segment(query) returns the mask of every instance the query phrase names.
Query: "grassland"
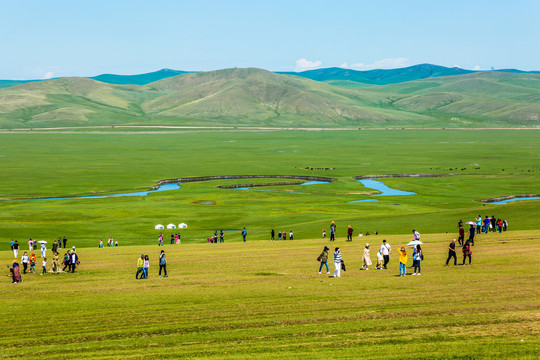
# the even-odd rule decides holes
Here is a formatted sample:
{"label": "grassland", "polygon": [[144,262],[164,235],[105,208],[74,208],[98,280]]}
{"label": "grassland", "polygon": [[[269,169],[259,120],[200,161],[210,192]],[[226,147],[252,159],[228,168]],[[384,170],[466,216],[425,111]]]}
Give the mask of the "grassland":
{"label": "grassland", "polygon": [[[540,348],[540,231],[509,231],[502,234],[481,235],[473,249],[473,266],[443,267],[450,238],[447,234],[423,235],[425,259],[421,276],[398,277],[398,262],[395,249],[410,241],[410,235],[386,236],[394,251],[387,271],[360,271],[363,242],[372,242],[372,260],[383,236],[369,236],[346,243],[341,236],[334,244],[341,247],[348,269],[339,280],[318,274],[318,264],[315,260],[326,241],[319,239],[274,242],[264,241],[200,245],[165,246],[168,262],[169,278],[158,278],[156,261],[160,248],[156,246],[132,246],[109,249],[83,248],[78,250],[82,263],[75,274],[23,275],[23,284],[11,285],[6,277],[0,284],[1,324],[4,329],[0,342],[2,358],[77,359],[169,359],[173,358],[258,359],[352,359],[537,359]],[[136,260],[142,252],[150,254],[151,262],[149,280],[135,280]],[[11,263],[11,251],[0,251],[0,264]]]}
{"label": "grassland", "polygon": [[[345,131],[313,132],[291,131],[222,131],[155,133],[18,133],[0,134],[0,191],[2,218],[1,240],[37,238],[52,239],[65,235],[84,246],[95,246],[100,238],[115,237],[123,244],[154,244],[157,234],[153,225],[186,222],[190,227],[183,231],[185,242],[204,242],[216,229],[235,230],[226,233],[228,240],[239,240],[238,230],[247,227],[252,239],[267,239],[271,228],[287,232],[293,230],[298,238],[314,238],[334,219],[341,225],[337,232],[344,231],[347,224],[353,224],[357,232],[378,231],[383,234],[403,234],[416,227],[421,233],[453,232],[458,219],[468,220],[478,215],[494,215],[507,219],[514,229],[538,229],[540,214],[537,199],[502,205],[485,205],[477,200],[499,196],[540,193],[540,144],[537,131],[426,131]],[[218,185],[274,181],[269,179],[226,180],[181,184],[182,189],[136,197],[42,201],[16,201],[12,199],[105,194],[149,190],[158,180],[182,177],[217,175],[304,175],[336,178],[334,183],[308,186],[294,185],[265,187],[263,191],[245,191],[233,189],[218,189]],[[401,190],[417,192],[415,196],[373,197],[376,191],[364,187],[352,177],[369,174],[393,174],[436,173],[457,175],[435,178],[393,178],[384,180],[388,186]],[[380,201],[365,203],[348,203],[360,199],[376,199]]]}

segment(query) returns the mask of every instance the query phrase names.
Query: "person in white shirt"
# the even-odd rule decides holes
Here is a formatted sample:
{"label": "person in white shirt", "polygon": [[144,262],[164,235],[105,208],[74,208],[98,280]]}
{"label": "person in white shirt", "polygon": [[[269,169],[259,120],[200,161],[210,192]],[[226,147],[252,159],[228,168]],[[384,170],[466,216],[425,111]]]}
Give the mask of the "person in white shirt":
{"label": "person in white shirt", "polygon": [[26,272],[28,265],[29,261],[29,257],[26,252],[25,251],[21,259],[21,263],[23,264],[23,273],[26,274]]}
{"label": "person in white shirt", "polygon": [[46,245],[43,243],[41,243],[41,257],[44,258],[46,257]]}
{"label": "person in white shirt", "polygon": [[382,252],[382,253],[384,260],[383,268],[386,269],[387,269],[387,265],[389,261],[389,256],[391,252],[391,248],[390,244],[387,243],[386,240],[383,240],[383,244],[382,244],[380,249]]}
{"label": "person in white shirt", "polygon": [[377,253],[377,264],[376,269],[377,269],[381,270],[383,267],[383,261],[384,259],[382,254],[382,250],[380,248],[379,251]]}

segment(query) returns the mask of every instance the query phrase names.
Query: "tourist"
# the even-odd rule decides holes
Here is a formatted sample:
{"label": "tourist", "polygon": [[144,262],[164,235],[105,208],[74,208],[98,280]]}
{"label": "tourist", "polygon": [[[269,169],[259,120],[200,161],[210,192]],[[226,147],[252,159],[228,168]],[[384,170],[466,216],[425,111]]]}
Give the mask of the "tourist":
{"label": "tourist", "polygon": [[335,237],[336,227],[335,221],[332,221],[330,227],[330,241],[335,241]]}
{"label": "tourist", "polygon": [[47,266],[47,261],[46,257],[44,257],[42,263],[42,273],[40,275],[46,274],[47,273],[46,264]]}
{"label": "tourist", "polygon": [[507,231],[508,224],[507,220],[503,220],[503,231]]}
{"label": "tourist", "polygon": [[215,229],[214,238],[215,243],[218,243],[218,231],[216,230]]}
{"label": "tourist", "polygon": [[27,269],[29,262],[29,255],[28,257],[27,252],[24,252],[22,257],[21,258],[21,262],[23,266],[23,273],[26,274]]}
{"label": "tourist", "polygon": [[469,237],[468,241],[474,246],[475,229],[473,225],[472,224],[469,230]]}
{"label": "tourist", "polygon": [[334,264],[335,266],[334,277],[340,277],[341,268],[342,258],[339,247],[337,247],[335,248],[334,257]]}
{"label": "tourist", "polygon": [[455,242],[456,244],[456,239],[453,239],[448,248],[449,249],[448,256],[445,266],[448,266],[448,264],[451,258],[454,258],[454,266],[458,265],[457,264],[457,260],[455,248],[456,247]]}
{"label": "tourist", "polygon": [[400,260],[399,258],[400,266],[400,275],[401,277],[405,277],[406,273],[407,255],[405,248],[401,247],[399,251],[400,255]]}
{"label": "tourist", "polygon": [[60,238],[57,240],[58,245],[58,249],[61,249],[62,247],[62,242]]}
{"label": "tourist", "polygon": [[328,252],[329,248],[326,246],[324,246],[322,253],[319,255],[318,259],[320,262],[319,273],[320,275],[324,264],[326,266],[327,274],[329,274],[328,257]]}
{"label": "tourist", "polygon": [[273,241],[275,236],[275,232],[274,229],[271,229],[270,238],[271,241]]}
{"label": "tourist", "polygon": [[136,279],[139,279],[139,274],[142,274],[140,279],[143,279],[144,277],[144,254],[141,254],[141,256],[137,261],[137,266]]}
{"label": "tourist", "polygon": [[413,267],[414,267],[412,276],[413,275],[421,275],[421,267],[420,263],[423,257],[421,246],[420,244],[417,244],[413,251]]}
{"label": "tourist", "polygon": [[46,256],[46,249],[47,251],[45,243],[42,242],[41,245],[41,258],[47,257]]}
{"label": "tourist", "polygon": [[498,219],[497,222],[497,229],[500,234],[502,231],[503,224],[501,219]]}
{"label": "tourist", "polygon": [[65,249],[66,248],[67,240],[66,236],[64,236],[63,239],[63,248]]}
{"label": "tourist", "polygon": [[75,247],[73,247],[73,248],[70,255],[70,262],[69,260],[70,267],[68,271],[69,272],[70,270],[73,274],[75,271],[76,266],[78,263],[78,255],[76,254]]}
{"label": "tourist", "polygon": [[29,251],[31,251],[33,250],[33,241],[30,237],[29,243],[28,241]]}
{"label": "tourist", "polygon": [[58,248],[58,243],[55,241],[53,241],[51,249],[53,254],[56,252],[57,252]]}
{"label": "tourist", "polygon": [[10,245],[12,251],[13,249],[13,248],[15,241],[13,239],[10,241]]}
{"label": "tourist", "polygon": [[490,220],[488,216],[486,216],[483,222],[483,231],[486,235],[488,233],[490,224]]}
{"label": "tourist", "polygon": [[[242,234],[243,242],[246,242],[247,231],[245,227],[244,227],[241,234]],[[284,237],[286,236],[284,235],[283,235]],[[284,232],[283,234],[285,234]]]}
{"label": "tourist", "polygon": [[168,277],[166,268],[167,260],[166,262],[166,257],[163,249],[161,252],[159,256],[159,277],[161,277],[162,270],[163,268],[164,273],[164,277]]}
{"label": "tourist", "polygon": [[384,259],[381,248],[377,253],[377,262],[376,269],[382,270],[383,268],[383,261]]}
{"label": "tourist", "polygon": [[19,241],[15,240],[13,246],[14,258],[16,259],[18,258],[19,246],[18,242]]}
{"label": "tourist", "polygon": [[482,223],[482,219],[481,215],[478,215],[478,216],[476,224],[477,225],[476,228],[476,234],[480,234],[481,233]]}
{"label": "tourist", "polygon": [[[224,243],[224,234],[223,230],[220,230],[220,243]],[[273,241],[273,236],[272,239]]]}
{"label": "tourist", "polygon": [[65,271],[67,267],[68,268],[69,268],[70,260],[70,250],[68,250],[64,255],[64,257],[63,262],[64,266],[62,270],[63,271]]}
{"label": "tourist", "polygon": [[36,256],[34,252],[33,251],[30,257],[30,271],[31,273],[35,273],[35,266],[37,261]]}
{"label": "tourist", "polygon": [[468,257],[469,259],[469,264],[470,266],[472,261],[471,257],[472,251],[471,251],[469,242],[467,241],[463,247],[462,249],[463,255],[463,261],[462,265],[465,265],[466,258]]}
{"label": "tourist", "polygon": [[419,232],[413,229],[412,231],[414,239],[415,240],[420,240],[420,236]]}
{"label": "tourist", "polygon": [[102,239],[100,239],[99,244],[100,245],[97,247],[102,248],[104,247]]}
{"label": "tourist", "polygon": [[280,230],[278,233],[278,241],[282,239],[282,234]]}
{"label": "tourist", "polygon": [[178,234],[172,234],[171,232],[170,239],[170,244],[172,244],[176,243],[177,237],[178,239]]}
{"label": "tourist", "polygon": [[293,232],[292,229],[289,233],[289,240],[293,240]]}
{"label": "tourist", "polygon": [[57,251],[53,252],[53,261],[52,270],[54,274],[58,274],[59,272],[59,263],[58,265],[59,255]]}
{"label": "tourist", "polygon": [[347,240],[345,241],[352,241],[352,235],[354,230],[353,229],[351,225],[348,225],[347,234]]}
{"label": "tourist", "polygon": [[461,227],[463,227],[463,222],[460,218],[460,221],[458,223],[458,228]]}
{"label": "tourist", "polygon": [[144,260],[143,271],[144,269],[144,278],[147,279],[148,279],[149,265],[149,256],[147,255],[145,255]]}
{"label": "tourist", "polygon": [[[458,242],[460,246],[463,246],[464,242],[464,240],[465,232],[463,227],[459,227],[459,233]],[[472,230],[474,233],[474,227],[475,226],[471,225]]]}
{"label": "tourist", "polygon": [[118,247],[118,240],[116,240],[115,243],[115,247]]}
{"label": "tourist", "polygon": [[364,253],[362,258],[363,262],[362,270],[369,270],[369,268],[368,267],[373,264],[372,263],[370,259],[369,246],[370,246],[367,242],[364,249]]}
{"label": "tourist", "polygon": [[11,269],[10,267],[10,274],[7,275],[12,277],[12,282],[13,284],[17,284],[21,282],[22,280],[20,272],[19,265],[17,262],[17,260],[13,260],[13,264]]}
{"label": "tourist", "polygon": [[496,232],[496,219],[494,215],[491,217],[491,221],[490,226],[491,231]]}
{"label": "tourist", "polygon": [[389,262],[389,256],[391,252],[391,248],[390,243],[389,245],[385,239],[384,239],[380,249],[381,249],[384,260],[383,268],[386,269],[387,269],[387,265]]}
{"label": "tourist", "polygon": [[326,229],[323,229],[322,236],[324,240],[326,237]]}

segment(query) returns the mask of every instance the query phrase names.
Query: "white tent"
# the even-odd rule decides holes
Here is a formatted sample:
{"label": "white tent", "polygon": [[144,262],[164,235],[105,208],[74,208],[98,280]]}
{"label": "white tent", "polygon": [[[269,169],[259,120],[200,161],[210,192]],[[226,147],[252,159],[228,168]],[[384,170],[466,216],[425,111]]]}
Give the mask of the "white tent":
{"label": "white tent", "polygon": [[168,224],[167,227],[167,229],[175,229],[176,227],[176,225],[174,224]]}
{"label": "white tent", "polygon": [[187,224],[183,223],[182,223],[178,225],[178,228],[187,228],[188,227]]}
{"label": "white tent", "polygon": [[159,230],[164,229],[164,226],[161,224],[157,224],[155,227],[156,230]]}

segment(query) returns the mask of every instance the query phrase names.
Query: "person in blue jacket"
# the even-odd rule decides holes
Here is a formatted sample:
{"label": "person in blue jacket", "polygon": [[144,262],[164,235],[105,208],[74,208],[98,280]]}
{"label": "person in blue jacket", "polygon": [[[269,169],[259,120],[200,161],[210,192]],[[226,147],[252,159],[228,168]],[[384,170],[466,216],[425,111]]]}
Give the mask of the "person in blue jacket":
{"label": "person in blue jacket", "polygon": [[242,231],[243,242],[246,242],[247,231],[245,227],[244,227]]}

